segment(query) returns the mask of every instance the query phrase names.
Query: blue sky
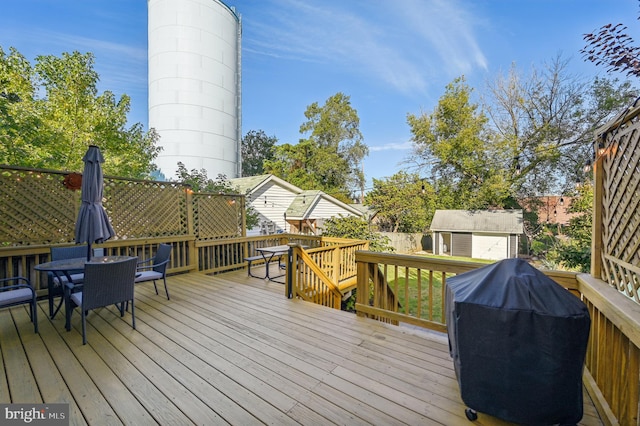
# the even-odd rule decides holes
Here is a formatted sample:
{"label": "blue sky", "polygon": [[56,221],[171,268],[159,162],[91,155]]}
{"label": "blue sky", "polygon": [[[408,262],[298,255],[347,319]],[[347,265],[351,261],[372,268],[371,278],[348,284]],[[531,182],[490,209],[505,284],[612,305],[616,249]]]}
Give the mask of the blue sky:
{"label": "blue sky", "polygon": [[[243,134],[250,130],[262,130],[282,142],[297,143],[306,107],[314,102],[322,103],[338,91],[348,95],[360,118],[360,128],[371,151],[364,164],[367,179],[387,177],[408,166],[403,163],[411,154],[410,132],[406,120],[407,113],[430,113],[444,92],[445,85],[463,74],[470,85],[481,92],[486,82],[507,71],[513,62],[525,74],[533,66],[540,67],[558,55],[568,59],[573,72],[586,77],[604,74],[604,70],[584,61],[578,51],[584,46],[582,35],[608,23],[625,23],[640,44],[639,1],[632,0],[229,0],[225,4],[235,7],[242,17],[243,29]],[[14,46],[31,61],[38,55],[58,55],[75,50],[95,53],[95,67],[101,78],[99,89],[128,94],[133,99],[129,123],[140,122],[147,128],[147,13],[145,0],[8,0],[3,2],[0,44],[5,51]]]}

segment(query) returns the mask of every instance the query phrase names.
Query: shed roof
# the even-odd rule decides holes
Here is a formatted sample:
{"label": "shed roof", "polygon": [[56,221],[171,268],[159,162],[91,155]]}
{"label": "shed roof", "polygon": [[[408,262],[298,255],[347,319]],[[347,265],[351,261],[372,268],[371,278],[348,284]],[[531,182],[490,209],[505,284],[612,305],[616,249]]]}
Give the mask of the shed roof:
{"label": "shed roof", "polygon": [[522,234],[524,230],[522,210],[519,209],[515,210],[436,210],[430,228],[433,231],[477,232],[485,232],[511,234]]}

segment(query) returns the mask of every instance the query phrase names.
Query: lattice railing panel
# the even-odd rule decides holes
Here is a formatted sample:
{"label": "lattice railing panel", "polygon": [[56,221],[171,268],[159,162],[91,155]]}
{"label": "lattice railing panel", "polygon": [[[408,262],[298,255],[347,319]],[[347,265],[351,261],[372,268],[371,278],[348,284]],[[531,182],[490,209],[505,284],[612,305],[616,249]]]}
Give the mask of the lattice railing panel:
{"label": "lattice railing panel", "polygon": [[242,223],[243,213],[242,203],[239,196],[234,196],[214,194],[193,194],[194,229],[196,237],[199,241],[238,237],[242,236]]}
{"label": "lattice railing panel", "polygon": [[[65,179],[74,174],[62,172],[0,166],[0,246],[13,246],[61,244],[74,242],[75,225],[81,201],[80,181],[65,185]],[[171,237],[189,235],[189,207],[187,203],[187,186],[176,183],[135,180],[105,177],[103,204],[116,233],[114,240],[138,238]]]}
{"label": "lattice railing panel", "polygon": [[116,233],[116,239],[137,238],[188,235],[188,218],[186,200],[186,187],[180,184],[169,182],[139,181],[131,181],[113,178],[105,178],[104,196],[105,198],[104,205]]}
{"label": "lattice railing panel", "polygon": [[640,155],[640,122],[638,118],[639,109],[628,114],[621,126],[617,123],[603,134],[604,153],[599,154],[601,169],[596,169],[596,174],[601,173],[602,185],[601,200],[595,200],[601,203],[601,233],[602,249],[600,255],[602,265],[600,278],[640,303]]}
{"label": "lattice railing panel", "polygon": [[80,191],[68,189],[63,185],[64,173],[37,171],[22,169],[13,169],[2,167],[0,171],[0,244],[4,246],[15,246],[41,244],[53,244],[73,241],[76,218],[80,203]]}

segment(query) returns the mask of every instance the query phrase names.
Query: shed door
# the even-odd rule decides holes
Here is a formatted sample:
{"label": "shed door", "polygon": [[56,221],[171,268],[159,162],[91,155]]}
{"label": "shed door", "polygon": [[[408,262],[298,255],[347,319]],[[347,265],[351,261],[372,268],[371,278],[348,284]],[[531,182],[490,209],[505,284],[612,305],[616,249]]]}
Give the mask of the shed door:
{"label": "shed door", "polygon": [[451,255],[456,256],[468,257],[472,257],[472,246],[473,238],[471,233],[456,233],[452,234],[451,249]]}
{"label": "shed door", "polygon": [[473,240],[472,257],[483,259],[500,260],[508,257],[508,235],[492,234],[473,234]]}

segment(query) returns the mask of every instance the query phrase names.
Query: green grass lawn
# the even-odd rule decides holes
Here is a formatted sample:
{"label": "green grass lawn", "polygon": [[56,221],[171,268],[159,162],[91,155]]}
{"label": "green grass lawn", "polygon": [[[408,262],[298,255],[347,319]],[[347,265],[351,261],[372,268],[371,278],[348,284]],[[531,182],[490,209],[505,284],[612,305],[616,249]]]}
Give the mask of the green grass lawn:
{"label": "green grass lawn", "polygon": [[[429,270],[420,270],[420,280],[418,270],[414,268],[399,268],[397,269],[389,267],[387,271],[387,278],[389,285],[397,295],[401,305],[399,312],[406,313],[407,306],[410,315],[423,319],[444,323],[443,313],[444,301],[444,295],[442,283],[442,272],[433,272],[431,279]],[[453,260],[468,261],[484,264],[490,264],[496,262],[492,260],[467,258],[465,257],[445,256],[423,255],[424,257]],[[446,274],[447,278],[456,274]]]}

